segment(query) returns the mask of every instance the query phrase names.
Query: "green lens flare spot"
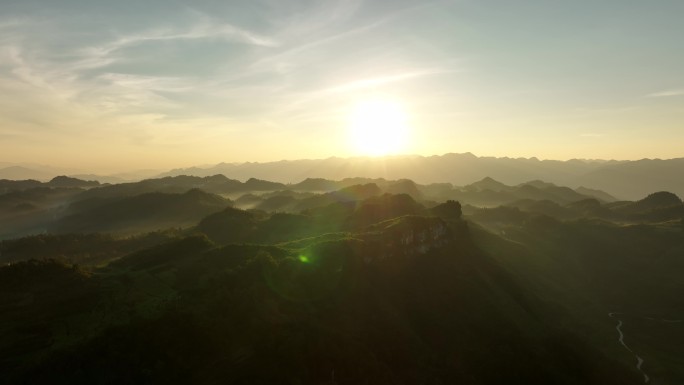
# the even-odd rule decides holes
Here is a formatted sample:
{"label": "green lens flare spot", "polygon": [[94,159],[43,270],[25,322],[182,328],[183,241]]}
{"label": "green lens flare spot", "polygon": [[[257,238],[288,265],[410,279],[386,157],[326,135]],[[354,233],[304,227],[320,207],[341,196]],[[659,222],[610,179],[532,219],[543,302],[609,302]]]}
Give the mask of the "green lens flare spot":
{"label": "green lens flare spot", "polygon": [[311,262],[309,258],[309,257],[302,255],[300,255],[299,258],[300,262],[305,263],[309,263]]}

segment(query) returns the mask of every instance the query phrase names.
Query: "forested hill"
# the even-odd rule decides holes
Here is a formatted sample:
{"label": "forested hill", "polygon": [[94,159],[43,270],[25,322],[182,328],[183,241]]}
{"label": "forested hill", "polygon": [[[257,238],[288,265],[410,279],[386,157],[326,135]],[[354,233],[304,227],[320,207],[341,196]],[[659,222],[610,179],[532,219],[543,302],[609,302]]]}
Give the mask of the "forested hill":
{"label": "forested hill", "polygon": [[572,189],[536,179],[513,186],[487,177],[469,185],[419,184],[410,180],[351,178],[337,181],[311,178],[290,185],[253,178],[243,182],[220,175],[166,177],[125,184],[60,187],[22,185],[0,194],[0,328],[0,383],[24,384],[161,383],[439,384],[454,383],[495,384],[639,384],[647,374],[655,383],[676,383],[684,377],[682,333],[682,257],[684,253],[684,204],[678,195],[659,190],[634,201],[621,201],[598,189]]}
{"label": "forested hill", "polygon": [[497,384],[638,384],[639,377],[589,343],[585,337],[558,324],[558,310],[548,306],[529,286],[504,269],[473,242],[467,224],[459,218],[460,208],[455,202],[438,208],[432,215],[402,215],[411,209],[410,197],[392,203],[375,202],[385,208],[381,215],[372,210],[375,220],[353,220],[354,214],[366,216],[372,212],[360,206],[344,220],[347,232],[300,239],[276,245],[232,243],[220,247],[202,235],[174,239],[119,258],[106,267],[89,272],[57,260],[31,260],[0,268],[0,304],[3,312],[2,335],[11,337],[0,342],[2,371],[0,379],[6,383],[51,384],[135,383],[252,384],[294,383],[307,384],[435,384],[458,383]]}

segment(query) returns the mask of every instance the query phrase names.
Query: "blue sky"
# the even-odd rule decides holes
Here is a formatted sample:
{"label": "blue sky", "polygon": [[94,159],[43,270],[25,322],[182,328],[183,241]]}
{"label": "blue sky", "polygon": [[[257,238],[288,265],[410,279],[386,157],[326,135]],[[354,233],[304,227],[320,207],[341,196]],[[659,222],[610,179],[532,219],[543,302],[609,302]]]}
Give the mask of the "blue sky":
{"label": "blue sky", "polygon": [[1,1],[0,7],[0,161],[31,161],[69,167],[86,166],[101,170],[154,167],[172,167],[228,161],[259,161],[356,155],[348,139],[348,118],[354,105],[363,99],[381,97],[399,101],[411,126],[411,141],[402,152],[427,155],[469,151],[479,155],[528,156],[557,159],[671,157],[684,156],[684,43],[684,1],[579,0],[461,1],[352,0],[290,1],[41,1]]}

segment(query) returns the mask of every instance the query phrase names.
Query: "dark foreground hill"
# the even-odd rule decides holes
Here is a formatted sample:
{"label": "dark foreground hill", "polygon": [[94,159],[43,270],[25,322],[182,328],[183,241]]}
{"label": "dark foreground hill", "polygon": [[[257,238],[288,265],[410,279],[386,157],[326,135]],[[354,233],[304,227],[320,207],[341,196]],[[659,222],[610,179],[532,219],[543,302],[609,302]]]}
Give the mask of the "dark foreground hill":
{"label": "dark foreground hill", "polygon": [[[545,216],[522,212],[524,218],[499,219],[495,235],[471,225],[471,233],[477,244],[519,280],[533,285],[537,293],[553,306],[570,312],[574,318],[583,321],[571,327],[592,338],[594,346],[602,346],[605,352],[635,369],[638,362],[642,379],[648,376],[650,384],[678,384],[684,379],[684,309],[684,282],[681,278],[684,270],[684,222],[667,222],[650,225],[641,224],[629,225],[616,224],[601,220],[582,219],[562,221]],[[569,318],[565,318],[561,323],[572,324]]]}
{"label": "dark foreground hill", "polygon": [[550,322],[555,316],[540,299],[473,244],[465,223],[433,217],[405,216],[377,223],[334,240],[324,237],[288,246],[232,245],[217,247],[204,237],[189,237],[134,253],[92,273],[51,260],[18,263],[0,269],[0,306],[3,314],[2,335],[11,336],[0,343],[3,370],[0,380],[8,383],[45,384],[143,383],[244,384],[453,384],[626,384],[639,383],[638,377],[588,344],[584,337]]}

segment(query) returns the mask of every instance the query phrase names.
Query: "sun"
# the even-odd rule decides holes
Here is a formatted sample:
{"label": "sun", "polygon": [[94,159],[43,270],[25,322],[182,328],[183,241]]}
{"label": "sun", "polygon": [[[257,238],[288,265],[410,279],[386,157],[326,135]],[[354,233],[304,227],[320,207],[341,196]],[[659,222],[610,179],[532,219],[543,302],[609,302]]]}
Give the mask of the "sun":
{"label": "sun", "polygon": [[409,131],[407,123],[407,116],[401,104],[391,99],[378,98],[360,101],[354,107],[350,115],[349,129],[351,142],[356,152],[366,155],[377,156],[392,154],[404,150],[407,143]]}

